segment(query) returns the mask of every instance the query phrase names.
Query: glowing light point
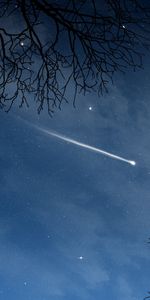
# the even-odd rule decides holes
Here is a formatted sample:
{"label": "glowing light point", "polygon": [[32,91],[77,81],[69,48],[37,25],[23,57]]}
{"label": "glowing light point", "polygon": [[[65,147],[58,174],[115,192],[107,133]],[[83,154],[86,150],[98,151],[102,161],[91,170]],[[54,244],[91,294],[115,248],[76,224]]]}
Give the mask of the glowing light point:
{"label": "glowing light point", "polygon": [[79,260],[83,260],[84,259],[83,256],[79,256],[78,258]]}
{"label": "glowing light point", "polygon": [[92,111],[92,106],[89,106],[89,110]]}
{"label": "glowing light point", "polygon": [[24,42],[22,40],[20,43],[21,46],[24,46]]}
{"label": "glowing light point", "polygon": [[136,162],[134,161],[130,161],[130,164],[134,166],[136,165]]}

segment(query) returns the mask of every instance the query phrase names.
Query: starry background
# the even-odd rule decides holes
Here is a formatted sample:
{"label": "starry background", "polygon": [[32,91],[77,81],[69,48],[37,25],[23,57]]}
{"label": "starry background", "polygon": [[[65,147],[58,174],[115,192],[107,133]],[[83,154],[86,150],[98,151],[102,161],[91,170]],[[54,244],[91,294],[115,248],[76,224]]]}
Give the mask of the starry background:
{"label": "starry background", "polygon": [[[61,111],[56,111],[53,118],[48,117],[46,111],[39,116],[36,113],[34,105],[30,105],[30,109],[19,109],[15,107],[7,114],[1,111],[0,126],[0,261],[0,299],[7,300],[47,300],[51,299],[58,300],[88,300],[99,299],[130,300],[143,299],[150,287],[150,246],[147,242],[150,235],[150,197],[149,193],[150,169],[150,106],[149,102],[150,86],[149,82],[150,74],[149,68],[150,60],[147,55],[144,62],[145,70],[135,73],[129,72],[124,76],[117,74],[114,85],[110,86],[109,93],[100,98],[93,94],[85,96],[78,95],[75,110],[71,104],[64,104]],[[36,129],[32,125],[51,130],[68,137],[124,157],[137,163],[135,167],[76,146],[47,135]]]}

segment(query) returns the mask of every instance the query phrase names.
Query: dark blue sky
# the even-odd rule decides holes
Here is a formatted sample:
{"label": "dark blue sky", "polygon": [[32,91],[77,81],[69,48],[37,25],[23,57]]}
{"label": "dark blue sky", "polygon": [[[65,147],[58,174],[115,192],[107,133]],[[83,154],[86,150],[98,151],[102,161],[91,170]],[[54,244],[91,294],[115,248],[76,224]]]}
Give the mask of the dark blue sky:
{"label": "dark blue sky", "polygon": [[[35,107],[32,103],[29,109],[19,109],[16,104],[8,114],[0,110],[0,139],[1,143],[0,150],[0,299],[5,300],[100,300],[132,300],[143,299],[150,287],[150,246],[147,242],[150,235],[150,183],[150,80],[150,59],[148,54],[144,61],[144,69],[136,73],[127,71],[126,75],[117,74],[113,86],[110,86],[109,93],[99,98],[93,93],[84,96],[78,95],[76,101],[76,109],[70,104],[63,103],[61,111],[56,111],[52,119],[45,111],[38,115]],[[50,136],[42,132],[38,128],[52,131],[78,141],[104,150],[137,162],[135,166],[113,159]]]}
{"label": "dark blue sky", "polygon": [[[147,57],[144,70],[137,73],[129,73],[125,76],[116,78],[116,83],[110,90],[109,94],[99,99],[93,94],[86,97],[78,97],[75,110],[71,105],[64,105],[61,112],[56,112],[52,120],[44,112],[40,117],[35,113],[35,109],[31,107],[26,111],[15,108],[8,115],[1,111],[1,123],[0,138],[1,142],[0,153],[1,166],[0,171],[0,286],[1,300],[14,300],[18,299],[27,300],[47,300],[51,299],[62,300],[78,299],[87,300],[100,299],[129,300],[142,299],[146,294],[149,288],[149,279],[150,247],[146,242],[150,234],[150,219],[149,215],[150,207],[149,189],[150,171],[150,135],[149,75],[149,61]],[[87,150],[46,135],[34,128],[32,124],[54,131],[80,141],[103,149],[136,161],[137,165],[133,167],[127,164]],[[88,110],[91,105],[93,110]]]}

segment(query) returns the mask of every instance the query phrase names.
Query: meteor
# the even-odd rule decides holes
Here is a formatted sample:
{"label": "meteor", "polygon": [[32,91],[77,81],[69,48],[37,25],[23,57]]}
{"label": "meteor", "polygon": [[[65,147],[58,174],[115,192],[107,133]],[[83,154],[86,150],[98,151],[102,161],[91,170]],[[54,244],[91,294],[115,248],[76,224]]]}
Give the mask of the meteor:
{"label": "meteor", "polygon": [[57,133],[44,129],[38,128],[38,129],[44,133],[45,133],[51,136],[55,137],[59,139],[73,144],[80,147],[96,152],[109,157],[111,158],[125,162],[133,166],[137,165],[136,164],[136,162],[131,160],[126,159],[122,157],[108,152],[95,147],[91,146],[87,144],[82,143],[78,141],[67,137]]}

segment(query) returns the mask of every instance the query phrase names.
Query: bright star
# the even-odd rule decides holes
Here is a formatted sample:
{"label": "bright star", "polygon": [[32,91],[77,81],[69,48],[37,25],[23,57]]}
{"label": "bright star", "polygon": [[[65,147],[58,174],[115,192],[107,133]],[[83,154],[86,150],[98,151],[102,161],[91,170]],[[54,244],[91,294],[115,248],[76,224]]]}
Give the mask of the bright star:
{"label": "bright star", "polygon": [[79,256],[78,258],[79,260],[83,260],[85,258],[83,256]]}

